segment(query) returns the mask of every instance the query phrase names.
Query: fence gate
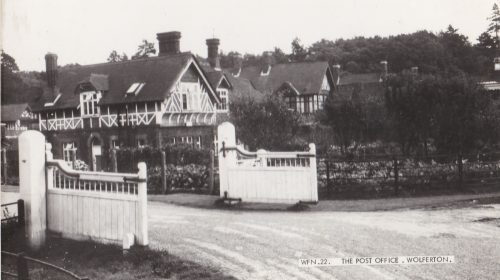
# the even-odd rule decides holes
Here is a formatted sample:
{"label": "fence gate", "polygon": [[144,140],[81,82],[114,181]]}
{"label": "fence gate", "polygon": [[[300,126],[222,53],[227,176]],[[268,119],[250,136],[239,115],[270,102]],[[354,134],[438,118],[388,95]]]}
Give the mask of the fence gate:
{"label": "fence gate", "polygon": [[45,230],[72,239],[90,239],[101,242],[124,242],[133,236],[136,244],[144,246],[148,245],[146,163],[138,163],[138,173],[118,173],[77,171],[72,169],[69,164],[62,160],[54,160],[51,151],[51,144],[45,143],[45,137],[38,131],[28,131],[20,135],[19,140],[20,162],[20,193],[26,204],[26,227],[29,246],[35,250],[45,243]]}
{"label": "fence gate", "polygon": [[219,155],[220,195],[248,202],[290,203],[305,202],[318,202],[317,186],[316,153],[314,144],[310,144],[308,152],[269,152],[261,149],[256,152],[248,152],[236,145],[235,128],[231,123],[225,122],[218,127]]}

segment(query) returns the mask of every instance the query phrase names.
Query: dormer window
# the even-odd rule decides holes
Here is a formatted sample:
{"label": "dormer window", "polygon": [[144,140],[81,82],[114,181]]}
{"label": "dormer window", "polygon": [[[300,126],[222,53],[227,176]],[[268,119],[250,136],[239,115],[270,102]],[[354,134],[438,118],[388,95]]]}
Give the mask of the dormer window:
{"label": "dormer window", "polygon": [[98,103],[101,97],[101,92],[89,91],[88,92],[84,92],[80,93],[80,104],[81,116],[84,117],[89,117],[99,115],[100,111],[99,108]]}
{"label": "dormer window", "polygon": [[270,66],[272,65],[266,65],[264,69],[262,69],[260,75],[263,76],[268,76],[270,73],[272,67]]}
{"label": "dormer window", "polygon": [[126,95],[132,95],[137,96],[144,86],[146,84],[144,83],[136,82],[138,83],[133,83],[129,88],[126,93]]}

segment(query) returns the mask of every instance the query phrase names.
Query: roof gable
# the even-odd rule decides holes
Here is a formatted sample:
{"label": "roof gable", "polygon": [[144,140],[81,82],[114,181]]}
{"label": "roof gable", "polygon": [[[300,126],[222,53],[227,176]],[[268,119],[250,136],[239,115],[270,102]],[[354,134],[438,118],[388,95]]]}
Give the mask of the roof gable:
{"label": "roof gable", "polygon": [[260,69],[257,67],[249,67],[242,69],[240,76],[250,80],[257,90],[264,92],[274,92],[280,88],[285,82],[291,83],[296,90],[301,94],[316,94],[321,91],[321,87],[325,74],[330,73],[328,63],[326,62],[302,62],[298,63],[293,63],[277,64],[272,66],[268,75],[264,76],[260,75]]}

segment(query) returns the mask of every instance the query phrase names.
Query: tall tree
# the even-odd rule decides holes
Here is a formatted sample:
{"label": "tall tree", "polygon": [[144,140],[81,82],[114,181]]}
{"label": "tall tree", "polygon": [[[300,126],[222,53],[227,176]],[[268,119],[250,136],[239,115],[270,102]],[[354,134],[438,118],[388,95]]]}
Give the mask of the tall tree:
{"label": "tall tree", "polygon": [[302,45],[300,40],[299,38],[295,38],[292,42],[291,44],[292,48],[292,52],[290,56],[291,61],[296,62],[298,62],[305,61],[306,57],[307,57],[308,53],[307,49]]}
{"label": "tall tree", "polygon": [[154,43],[146,41],[148,40],[143,40],[142,42],[143,43],[139,45],[138,48],[137,52],[130,58],[133,59],[137,59],[146,58],[154,54],[156,54],[156,50]]}
{"label": "tall tree", "polygon": [[500,11],[499,6],[495,2],[492,9],[492,13],[490,17],[488,17],[488,20],[490,20],[490,23],[487,30],[490,34],[493,34],[495,39],[497,48],[499,47],[498,45],[499,41],[500,21]]}

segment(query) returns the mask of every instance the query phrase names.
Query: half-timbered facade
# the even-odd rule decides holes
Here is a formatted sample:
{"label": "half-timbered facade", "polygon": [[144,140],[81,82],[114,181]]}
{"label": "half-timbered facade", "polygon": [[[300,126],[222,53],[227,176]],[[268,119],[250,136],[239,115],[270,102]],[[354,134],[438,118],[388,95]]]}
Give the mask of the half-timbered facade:
{"label": "half-timbered facade", "polygon": [[322,109],[327,97],[334,92],[334,79],[330,68],[327,62],[301,62],[293,63],[273,64],[271,54],[264,53],[262,67],[255,66],[242,68],[236,75],[241,78],[248,79],[255,88],[257,90],[264,93],[273,94],[281,94],[289,108],[302,114],[311,114]]}
{"label": "half-timbered facade", "polygon": [[41,99],[34,109],[39,120],[38,127],[53,145],[53,151],[56,156],[68,160],[81,159],[89,164],[93,170],[100,170],[109,165],[105,154],[112,148],[119,148],[123,146],[161,146],[167,143],[188,143],[198,147],[212,147],[214,140],[214,131],[220,99],[210,83],[206,74],[195,57],[190,53],[180,53],[179,48],[180,32],[159,33],[160,56],[128,61],[71,67],[57,68],[57,55],[47,53],[46,60],[48,84]]}

